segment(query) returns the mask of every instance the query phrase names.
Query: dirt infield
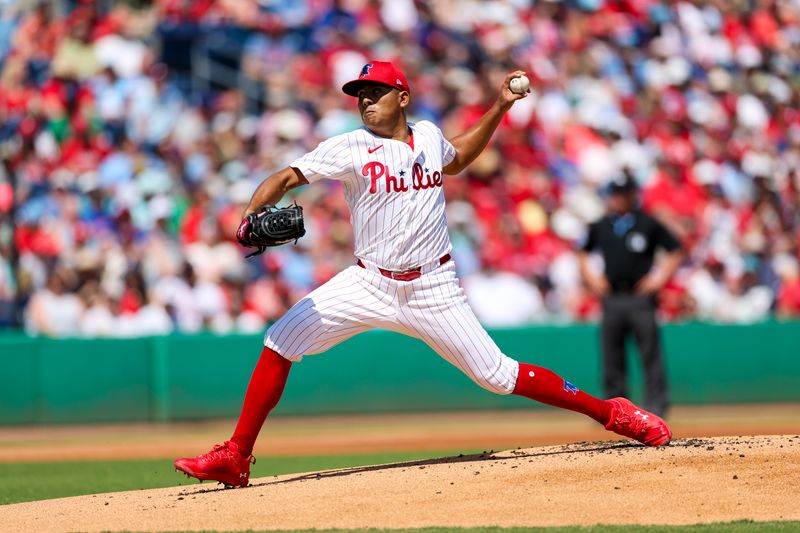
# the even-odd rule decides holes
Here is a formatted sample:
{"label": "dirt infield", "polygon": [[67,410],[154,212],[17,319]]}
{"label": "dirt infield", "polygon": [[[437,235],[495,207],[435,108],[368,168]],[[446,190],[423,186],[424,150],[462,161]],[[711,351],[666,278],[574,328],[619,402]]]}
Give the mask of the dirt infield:
{"label": "dirt infield", "polygon": [[665,448],[647,448],[617,441],[514,450],[505,452],[255,479],[249,488],[226,490],[217,485],[201,484],[195,486],[86,496],[9,505],[0,512],[0,531],[35,531],[42,532],[91,531],[238,530],[255,529],[456,526],[533,526],[610,524],[689,524],[747,519],[760,520],[800,520],[800,436],[761,436],[757,437],[725,437],[679,440]]}

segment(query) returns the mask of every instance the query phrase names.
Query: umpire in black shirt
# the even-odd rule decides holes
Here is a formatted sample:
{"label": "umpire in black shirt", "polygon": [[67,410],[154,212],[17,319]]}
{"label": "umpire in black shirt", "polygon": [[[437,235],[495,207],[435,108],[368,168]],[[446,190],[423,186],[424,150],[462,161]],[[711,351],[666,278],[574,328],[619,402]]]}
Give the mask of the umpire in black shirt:
{"label": "umpire in black shirt", "polygon": [[[635,181],[629,176],[622,176],[609,184],[607,204],[608,214],[590,226],[585,244],[579,254],[581,276],[591,291],[602,297],[603,313],[601,328],[603,359],[603,382],[607,397],[627,396],[625,346],[626,337],[632,333],[637,341],[643,365],[645,386],[643,407],[660,416],[664,416],[669,404],[669,399],[656,315],[656,295],[672,276],[682,260],[682,254],[679,242],[664,226],[638,208],[638,189]],[[589,267],[588,253],[600,250],[605,264],[605,273],[601,275]],[[654,268],[654,256],[659,247],[667,252],[660,259],[658,268]]]}

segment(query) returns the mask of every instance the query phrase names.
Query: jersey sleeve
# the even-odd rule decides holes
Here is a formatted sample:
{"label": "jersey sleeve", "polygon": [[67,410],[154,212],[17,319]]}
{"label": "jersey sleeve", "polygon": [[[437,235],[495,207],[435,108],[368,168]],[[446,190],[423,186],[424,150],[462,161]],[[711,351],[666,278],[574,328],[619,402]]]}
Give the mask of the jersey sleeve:
{"label": "jersey sleeve", "polygon": [[440,130],[441,137],[442,155],[442,161],[443,167],[447,165],[452,162],[456,155],[456,151],[454,147],[449,140],[444,137]]}
{"label": "jersey sleeve", "polygon": [[681,243],[672,232],[667,229],[664,225],[657,221],[655,221],[655,238],[654,240],[656,245],[661,247],[670,252],[677,250],[681,248]]}
{"label": "jersey sleeve", "polygon": [[298,169],[310,183],[323,179],[344,180],[352,174],[352,160],[349,137],[345,134],[333,137],[321,143],[312,151],[293,161],[289,166]]}
{"label": "jersey sleeve", "polygon": [[436,126],[434,126],[438,135],[440,139],[441,146],[442,162],[443,167],[447,166],[448,164],[452,162],[456,155],[456,151],[454,147],[450,142],[444,135],[442,131]]}
{"label": "jersey sleeve", "polygon": [[581,251],[588,252],[592,252],[598,245],[597,241],[598,223],[596,222],[589,225],[585,234],[581,242],[579,242],[579,247]]}
{"label": "jersey sleeve", "polygon": [[444,135],[440,128],[434,123],[428,121],[424,121],[419,123],[420,126],[425,126],[432,130],[433,135],[438,139],[441,149],[442,168],[446,166],[451,162],[452,162],[456,155],[456,151],[454,147]]}

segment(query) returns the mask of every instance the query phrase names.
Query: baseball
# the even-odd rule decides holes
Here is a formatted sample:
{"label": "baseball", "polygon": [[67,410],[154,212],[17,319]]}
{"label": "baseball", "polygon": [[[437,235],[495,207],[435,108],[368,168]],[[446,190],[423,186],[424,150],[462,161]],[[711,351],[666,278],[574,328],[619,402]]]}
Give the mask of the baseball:
{"label": "baseball", "polygon": [[524,94],[529,90],[530,84],[528,77],[523,75],[523,76],[512,78],[509,83],[509,87],[511,91],[517,94]]}

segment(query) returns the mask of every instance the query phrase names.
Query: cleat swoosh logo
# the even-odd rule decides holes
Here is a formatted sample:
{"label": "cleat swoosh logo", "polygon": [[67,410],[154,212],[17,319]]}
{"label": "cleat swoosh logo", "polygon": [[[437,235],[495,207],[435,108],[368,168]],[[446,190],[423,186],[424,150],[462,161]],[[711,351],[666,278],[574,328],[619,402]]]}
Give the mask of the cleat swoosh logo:
{"label": "cleat swoosh logo", "polygon": [[368,153],[371,154],[373,153],[382,147],[383,146],[382,144],[378,146],[373,148],[368,148]]}

